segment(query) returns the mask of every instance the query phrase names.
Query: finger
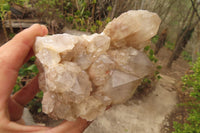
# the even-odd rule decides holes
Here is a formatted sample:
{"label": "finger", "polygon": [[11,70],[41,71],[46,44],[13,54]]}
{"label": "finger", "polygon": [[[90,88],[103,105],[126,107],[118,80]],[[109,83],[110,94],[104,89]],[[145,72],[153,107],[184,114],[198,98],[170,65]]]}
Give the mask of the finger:
{"label": "finger", "polygon": [[19,120],[21,117],[23,113],[24,106],[30,101],[31,101],[34,97],[39,91],[38,80],[38,76],[35,77],[35,78],[30,81],[27,85],[14,94],[10,100],[9,99],[8,105],[8,109],[10,116],[10,120],[15,121]]}
{"label": "finger", "polygon": [[16,82],[16,79],[18,75],[18,72],[10,68],[5,65],[4,65],[3,61],[2,63],[0,59],[0,110],[3,109],[7,108],[8,98],[9,98],[13,88]]}
{"label": "finger", "polygon": [[21,105],[14,100],[15,99],[9,98],[8,105],[8,115],[9,113],[8,119],[12,121],[16,121],[20,119],[21,119],[23,112],[24,108],[25,107]]}
{"label": "finger", "polygon": [[36,94],[40,91],[39,89],[38,80],[38,76],[37,76],[31,80],[28,84],[13,95],[12,98],[18,103],[23,106],[25,106],[28,102],[32,100]]}
{"label": "finger", "polygon": [[50,133],[81,133],[87,128],[89,124],[86,120],[79,118],[75,121],[73,122],[68,121],[64,122],[58,126],[54,128],[50,129]]}
{"label": "finger", "polygon": [[24,61],[23,64],[27,62],[33,55],[34,57],[34,54],[33,49],[31,49]]}
{"label": "finger", "polygon": [[35,38],[38,36],[43,36],[47,34],[48,32],[47,28],[45,26],[37,24],[35,24],[29,28],[24,30],[16,35],[13,39],[1,47],[0,52],[0,59],[5,61],[7,65],[13,66],[14,69],[18,70],[23,64],[23,63],[31,49],[35,41]]}
{"label": "finger", "polygon": [[6,101],[10,95],[15,84],[18,73],[18,71],[20,67],[23,63],[27,56],[35,40],[36,36],[42,36],[46,34],[47,34],[47,30],[45,26],[41,26],[37,24],[21,32],[17,35],[10,41],[6,44],[4,46],[0,47],[0,91],[0,104],[2,105],[0,108],[5,108],[6,104],[5,105]]}
{"label": "finger", "polygon": [[14,122],[9,122],[8,124],[4,126],[5,128],[4,130],[9,132],[16,133],[46,133],[46,131],[50,129],[49,127],[37,126],[26,126],[18,124]]}

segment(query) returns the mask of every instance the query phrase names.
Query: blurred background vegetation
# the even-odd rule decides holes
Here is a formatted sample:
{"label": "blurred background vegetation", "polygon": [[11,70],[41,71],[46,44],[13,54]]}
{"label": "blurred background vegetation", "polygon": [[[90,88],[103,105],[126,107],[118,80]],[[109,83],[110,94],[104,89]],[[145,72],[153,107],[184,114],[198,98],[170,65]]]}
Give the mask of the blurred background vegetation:
{"label": "blurred background vegetation", "polygon": [[[165,66],[169,68],[171,67],[174,61],[181,57],[189,62],[193,62],[192,68],[194,75],[183,77],[185,88],[195,88],[191,95],[196,99],[199,99],[200,95],[200,86],[196,83],[200,78],[199,72],[200,68],[193,64],[199,64],[200,40],[200,27],[199,23],[200,17],[200,0],[0,0],[0,20],[1,25],[0,30],[0,45],[1,45],[13,37],[18,32],[34,23],[39,23],[44,24],[48,27],[50,35],[51,34],[61,33],[76,30],[89,33],[101,32],[107,23],[108,23],[114,18],[118,16],[122,13],[129,10],[137,10],[142,9],[156,12],[161,17],[162,21],[158,34],[151,41],[151,45],[145,48],[145,51],[153,62],[156,63],[157,61],[158,54],[161,48],[165,47],[173,52],[167,58]],[[33,57],[20,69],[18,78],[13,92],[15,92],[25,85],[26,83],[38,73],[37,67],[34,65],[35,57]],[[199,106],[199,102],[195,102],[194,104],[192,113],[196,112],[195,118],[189,117],[187,124],[181,124],[175,123],[175,132],[179,133],[190,130],[200,132],[198,127],[200,127],[200,111],[195,109]],[[28,106],[34,112],[41,112],[41,106],[40,102],[42,98],[42,92],[40,92]],[[159,72],[156,72],[156,76],[159,80]],[[161,69],[161,66],[157,66],[158,70]],[[151,82],[145,79],[145,83]]]}
{"label": "blurred background vegetation", "polygon": [[[0,5],[0,11],[1,27],[4,34],[1,35],[7,40],[13,37],[16,32],[16,29],[22,29],[27,27],[34,23],[41,23],[47,25],[51,34],[60,33],[66,32],[69,29],[75,29],[81,31],[93,33],[97,32],[101,32],[107,23],[111,21],[113,18],[118,16],[122,13],[129,10],[134,9],[134,10],[143,9],[155,12],[161,17],[162,21],[158,35],[153,38],[153,43],[156,43],[157,48],[155,53],[158,53],[160,45],[164,45],[170,49],[174,51],[168,62],[168,67],[172,66],[172,62],[178,58],[182,54],[189,60],[194,62],[198,58],[199,48],[200,30],[199,21],[200,17],[198,13],[199,7],[199,0],[135,0],[128,0],[124,1],[120,0],[1,0]],[[183,53],[181,52],[186,51]]]}

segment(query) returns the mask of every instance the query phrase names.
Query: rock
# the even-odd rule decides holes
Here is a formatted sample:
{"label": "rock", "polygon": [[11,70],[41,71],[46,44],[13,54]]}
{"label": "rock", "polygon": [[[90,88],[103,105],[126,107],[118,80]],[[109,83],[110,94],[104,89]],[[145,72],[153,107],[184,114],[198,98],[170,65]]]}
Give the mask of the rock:
{"label": "rock", "polygon": [[40,88],[44,93],[42,104],[43,112],[55,119],[64,119],[72,121],[79,117],[81,117],[89,121],[91,121],[104,112],[109,105],[114,104],[119,104],[127,101],[131,97],[142,80],[145,76],[150,75],[154,72],[154,66],[145,54],[141,50],[144,46],[145,42],[155,35],[158,29],[160,21],[159,17],[156,14],[140,10],[138,11],[129,11],[123,14],[108,24],[103,33],[99,34],[77,36],[66,34],[60,34],[42,37],[37,37],[34,47],[34,51],[37,58],[36,63],[39,70],[39,84]]}

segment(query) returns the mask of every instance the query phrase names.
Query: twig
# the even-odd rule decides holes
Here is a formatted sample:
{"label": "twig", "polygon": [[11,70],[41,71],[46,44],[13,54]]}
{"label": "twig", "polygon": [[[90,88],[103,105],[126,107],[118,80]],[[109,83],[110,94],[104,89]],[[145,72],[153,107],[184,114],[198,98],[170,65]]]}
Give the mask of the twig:
{"label": "twig", "polygon": [[14,33],[11,21],[11,16],[12,12],[10,11],[8,11],[7,16],[8,14],[9,26],[11,33]]}
{"label": "twig", "polygon": [[200,20],[200,16],[199,16],[196,6],[195,8],[195,4],[193,0],[190,0],[192,4],[192,6],[199,20]]}
{"label": "twig", "polygon": [[116,10],[118,4],[118,0],[115,0],[113,10],[111,14],[111,20],[114,18]]}

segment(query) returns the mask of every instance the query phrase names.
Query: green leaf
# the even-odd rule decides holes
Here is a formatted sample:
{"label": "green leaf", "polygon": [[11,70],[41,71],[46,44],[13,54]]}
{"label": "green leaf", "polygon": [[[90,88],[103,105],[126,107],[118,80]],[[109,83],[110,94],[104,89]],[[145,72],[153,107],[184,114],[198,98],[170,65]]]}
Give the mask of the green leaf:
{"label": "green leaf", "polygon": [[41,91],[37,93],[36,96],[38,98],[43,98],[43,92]]}
{"label": "green leaf", "polygon": [[154,62],[157,63],[158,59],[157,60],[154,56]]}
{"label": "green leaf", "polygon": [[71,7],[72,5],[72,3],[71,2],[67,2],[67,7]]}
{"label": "green leaf", "polygon": [[9,11],[10,9],[10,5],[8,3],[4,3],[6,4],[3,4],[3,10]]}
{"label": "green leaf", "polygon": [[20,90],[20,87],[17,83],[14,87],[13,92],[13,94]]}
{"label": "green leaf", "polygon": [[34,57],[33,55],[30,59],[30,61],[34,62],[36,59],[35,55]]}
{"label": "green leaf", "polygon": [[151,48],[149,52],[150,56],[153,56],[154,54],[154,52]]}
{"label": "green leaf", "polygon": [[150,48],[150,46],[146,46],[144,49],[144,51],[148,51]]}
{"label": "green leaf", "polygon": [[158,40],[159,36],[157,35],[155,36],[151,39],[152,43],[156,44],[156,43]]}
{"label": "green leaf", "polygon": [[155,71],[155,75],[159,74],[159,71]]}
{"label": "green leaf", "polygon": [[109,17],[106,18],[106,23],[109,23],[111,20],[111,18]]}
{"label": "green leaf", "polygon": [[107,11],[111,11],[112,9],[111,5],[110,7],[109,5],[107,8]]}
{"label": "green leaf", "polygon": [[193,72],[189,74],[182,77],[183,87],[184,91],[189,91],[189,95],[194,98],[190,101],[189,102],[180,104],[180,106],[185,106],[187,109],[189,116],[188,114],[187,120],[186,122],[182,124],[177,122],[174,122],[174,126],[173,124],[175,130],[174,133],[200,133],[200,127],[199,129],[200,123],[200,57],[198,57],[197,61],[193,64],[191,70],[193,70]]}
{"label": "green leaf", "polygon": [[159,65],[156,67],[158,70],[162,69],[162,67],[163,66]]}
{"label": "green leaf", "polygon": [[96,4],[97,2],[97,0],[93,0],[93,4]]}
{"label": "green leaf", "polygon": [[42,112],[42,109],[40,108],[39,107],[37,111],[38,113]]}
{"label": "green leaf", "polygon": [[96,23],[98,26],[102,26],[103,23],[101,22],[103,21],[97,20]]}
{"label": "green leaf", "polygon": [[25,70],[28,70],[32,72],[37,73],[39,72],[36,65],[34,64],[30,66]]}
{"label": "green leaf", "polygon": [[12,38],[17,34],[13,33],[10,33],[9,36],[11,38]]}
{"label": "green leaf", "polygon": [[157,79],[161,79],[162,78],[159,74],[157,77]]}

